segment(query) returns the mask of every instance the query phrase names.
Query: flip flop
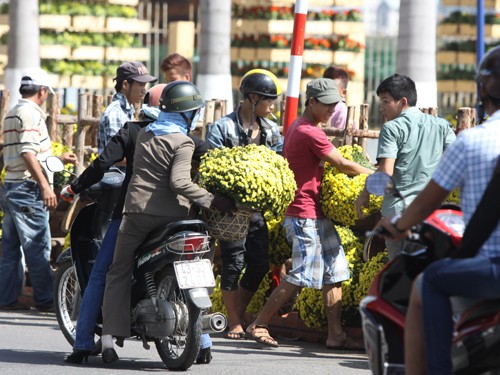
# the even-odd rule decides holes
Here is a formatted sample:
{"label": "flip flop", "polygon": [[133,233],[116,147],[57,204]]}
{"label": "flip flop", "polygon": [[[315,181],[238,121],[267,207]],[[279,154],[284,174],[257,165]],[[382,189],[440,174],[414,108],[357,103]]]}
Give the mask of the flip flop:
{"label": "flip flop", "polygon": [[228,331],[224,336],[224,338],[231,340],[245,340],[247,339],[247,335],[245,331],[236,332],[232,331]]}
{"label": "flip flop", "polygon": [[278,342],[271,337],[267,326],[254,324],[248,327],[247,330],[247,335],[258,343],[267,346],[276,348],[279,347]]}

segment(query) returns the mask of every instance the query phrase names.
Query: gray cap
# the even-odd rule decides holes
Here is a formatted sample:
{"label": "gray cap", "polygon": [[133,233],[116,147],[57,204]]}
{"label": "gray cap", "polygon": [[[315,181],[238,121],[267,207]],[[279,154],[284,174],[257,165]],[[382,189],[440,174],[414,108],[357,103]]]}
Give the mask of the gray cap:
{"label": "gray cap", "polygon": [[331,79],[325,78],[318,78],[311,81],[307,84],[306,91],[306,99],[315,98],[319,101],[324,104],[333,104],[342,101],[342,98],[338,90],[337,82]]}

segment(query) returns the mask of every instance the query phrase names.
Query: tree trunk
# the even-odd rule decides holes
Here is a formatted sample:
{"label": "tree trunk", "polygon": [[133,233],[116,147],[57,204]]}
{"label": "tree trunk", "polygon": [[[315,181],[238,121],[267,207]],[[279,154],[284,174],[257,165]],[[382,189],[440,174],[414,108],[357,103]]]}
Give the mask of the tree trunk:
{"label": "tree trunk", "polygon": [[224,99],[228,101],[228,112],[232,112],[233,104],[232,86],[230,68],[231,12],[231,0],[200,0],[200,19],[201,21],[199,45],[199,54],[200,58],[198,66],[198,72],[196,83],[202,93],[204,100],[219,99]]}
{"label": "tree trunk", "polygon": [[11,92],[9,107],[12,108],[20,98],[19,89],[23,71],[34,68],[40,68],[40,57],[39,50],[40,46],[39,37],[39,5],[38,0],[17,0],[9,2],[9,26],[10,28],[8,38],[8,63],[5,72],[5,88]]}
{"label": "tree trunk", "polygon": [[437,8],[435,0],[422,0],[418,1],[410,0],[401,0],[400,7],[399,29],[397,55],[397,73],[407,75],[415,81],[417,89],[418,97],[417,106],[422,107],[437,107],[436,58],[436,34]]}

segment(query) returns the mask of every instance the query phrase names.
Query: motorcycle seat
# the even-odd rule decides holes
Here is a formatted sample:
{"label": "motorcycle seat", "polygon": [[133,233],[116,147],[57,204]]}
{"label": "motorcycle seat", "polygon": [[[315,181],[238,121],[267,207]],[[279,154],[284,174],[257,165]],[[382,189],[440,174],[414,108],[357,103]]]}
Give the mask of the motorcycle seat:
{"label": "motorcycle seat", "polygon": [[206,223],[201,220],[182,220],[180,221],[172,222],[165,226],[159,228],[149,233],[145,240],[139,248],[139,252],[146,251],[150,250],[151,247],[155,247],[166,238],[176,233],[184,231],[191,231],[203,233],[206,233],[207,231]]}

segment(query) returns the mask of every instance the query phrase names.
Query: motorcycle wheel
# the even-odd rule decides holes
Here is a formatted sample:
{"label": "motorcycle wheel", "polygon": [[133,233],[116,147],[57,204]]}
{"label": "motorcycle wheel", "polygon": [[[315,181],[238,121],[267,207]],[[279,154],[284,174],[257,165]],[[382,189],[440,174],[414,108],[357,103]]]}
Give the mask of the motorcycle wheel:
{"label": "motorcycle wheel", "polygon": [[78,316],[79,308],[81,301],[81,297],[80,290],[75,270],[71,262],[67,261],[59,265],[55,278],[54,283],[55,312],[59,326],[69,344],[73,346],[75,340],[76,330],[76,323]]}
{"label": "motorcycle wheel", "polygon": [[169,267],[156,278],[158,298],[166,300],[173,304],[177,315],[174,335],[155,340],[156,348],[162,360],[169,370],[175,370],[186,371],[194,362],[200,349],[201,323],[201,310],[192,303],[187,296],[187,293],[179,288],[173,268]]}

